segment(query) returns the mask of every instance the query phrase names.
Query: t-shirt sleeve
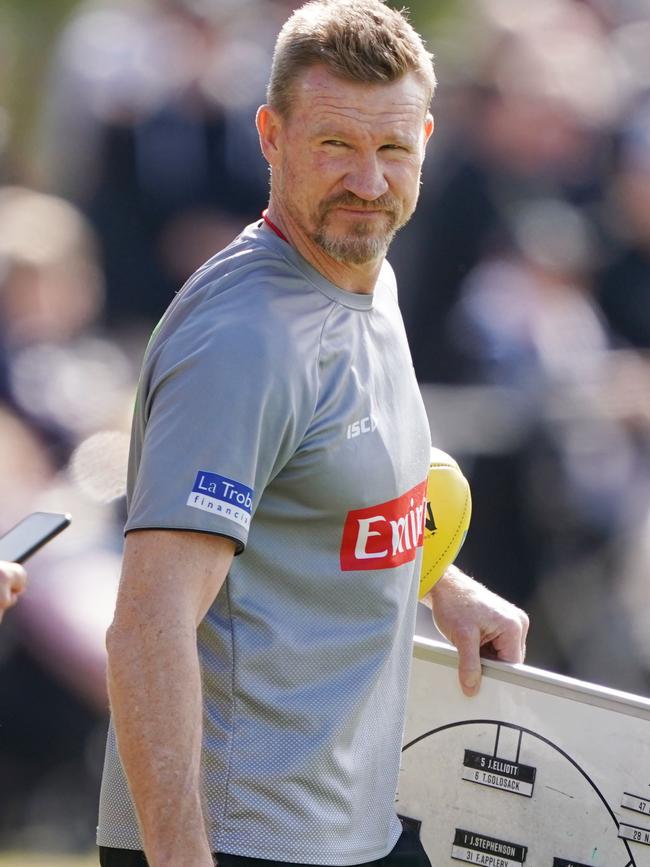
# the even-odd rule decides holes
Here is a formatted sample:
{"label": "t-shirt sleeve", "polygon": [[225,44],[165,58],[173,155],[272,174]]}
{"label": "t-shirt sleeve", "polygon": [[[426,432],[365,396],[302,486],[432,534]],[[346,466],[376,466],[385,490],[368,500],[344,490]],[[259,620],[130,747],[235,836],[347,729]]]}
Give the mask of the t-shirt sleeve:
{"label": "t-shirt sleeve", "polygon": [[219,534],[234,539],[240,552],[246,544],[250,524],[264,489],[295,451],[308,424],[312,407],[308,358],[297,364],[290,333],[262,321],[235,323],[225,321],[201,335],[199,326],[181,326],[145,364],[134,420],[129,473],[133,473],[125,532],[145,528],[194,530]]}

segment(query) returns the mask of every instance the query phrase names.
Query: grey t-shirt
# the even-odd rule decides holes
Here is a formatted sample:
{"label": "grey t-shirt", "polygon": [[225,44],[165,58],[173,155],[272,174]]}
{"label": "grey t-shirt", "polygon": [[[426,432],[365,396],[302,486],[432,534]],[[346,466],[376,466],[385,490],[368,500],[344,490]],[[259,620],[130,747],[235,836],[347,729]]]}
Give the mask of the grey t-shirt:
{"label": "grey t-shirt", "polygon": [[[417,596],[430,437],[397,303],[394,275],[386,263],[372,295],[351,294],[330,283],[262,223],[249,226],[230,246],[207,263],[179,293],[152,336],[145,358],[134,417],[129,471],[127,532],[139,527],[206,531],[234,538],[241,552],[197,633],[205,694],[203,780],[209,837],[215,851],[276,860],[335,865],[353,864],[384,857],[401,833],[394,807]],[[139,832],[111,726],[101,794],[98,842],[106,847],[141,848]]]}

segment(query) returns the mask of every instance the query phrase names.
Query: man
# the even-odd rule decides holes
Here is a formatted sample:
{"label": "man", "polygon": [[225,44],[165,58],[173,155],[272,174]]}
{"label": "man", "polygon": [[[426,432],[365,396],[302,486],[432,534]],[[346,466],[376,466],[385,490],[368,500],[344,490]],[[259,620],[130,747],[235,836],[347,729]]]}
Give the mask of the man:
{"label": "man", "polygon": [[0,561],[0,620],[1,622],[6,610],[16,604],[19,596],[25,589],[27,579],[25,569],[20,565],[12,562]]}
{"label": "man", "polygon": [[[158,327],[147,351],[134,419],[123,574],[114,622],[108,634],[109,684],[113,714],[102,789],[98,838],[103,865],[145,865],[189,865],[250,865],[250,858],[308,864],[355,865],[391,856],[426,864],[426,856],[395,816],[394,803],[416,605],[421,537],[409,546],[393,532],[421,492],[429,464],[430,436],[397,306],[393,273],[383,259],[391,238],[415,208],[425,144],[434,127],[428,108],[435,82],[429,53],[405,19],[376,0],[333,0],[306,4],[287,21],[277,42],[267,99],[257,118],[261,147],[272,171],[269,211],[198,272],[178,295]],[[459,647],[461,685],[469,695],[478,689],[481,644],[504,660],[523,659],[527,616],[452,567],[428,597],[439,627]]]}

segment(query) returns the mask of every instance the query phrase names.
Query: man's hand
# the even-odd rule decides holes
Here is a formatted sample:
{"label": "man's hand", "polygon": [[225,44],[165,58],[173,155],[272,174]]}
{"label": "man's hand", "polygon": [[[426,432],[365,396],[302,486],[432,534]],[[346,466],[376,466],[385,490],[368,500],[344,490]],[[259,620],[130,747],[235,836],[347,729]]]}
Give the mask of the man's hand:
{"label": "man's hand", "polygon": [[468,696],[475,695],[479,690],[481,674],[480,656],[519,664],[524,661],[529,620],[525,612],[495,594],[451,565],[424,600],[430,602],[435,624],[442,634],[457,647],[459,655],[459,679],[462,690]]}
{"label": "man's hand", "polygon": [[27,578],[25,570],[18,564],[5,561],[0,561],[0,621],[1,621],[5,611],[16,603],[19,595],[25,589]]}

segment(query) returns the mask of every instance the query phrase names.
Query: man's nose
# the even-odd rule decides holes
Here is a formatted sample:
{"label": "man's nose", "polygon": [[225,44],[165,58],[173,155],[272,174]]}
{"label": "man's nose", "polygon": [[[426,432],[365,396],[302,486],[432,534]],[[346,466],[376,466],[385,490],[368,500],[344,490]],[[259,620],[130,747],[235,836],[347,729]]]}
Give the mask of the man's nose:
{"label": "man's nose", "polygon": [[361,199],[368,201],[373,201],[388,191],[389,186],[384,175],[382,167],[375,154],[363,157],[359,155],[345,177],[344,184],[347,190]]}

